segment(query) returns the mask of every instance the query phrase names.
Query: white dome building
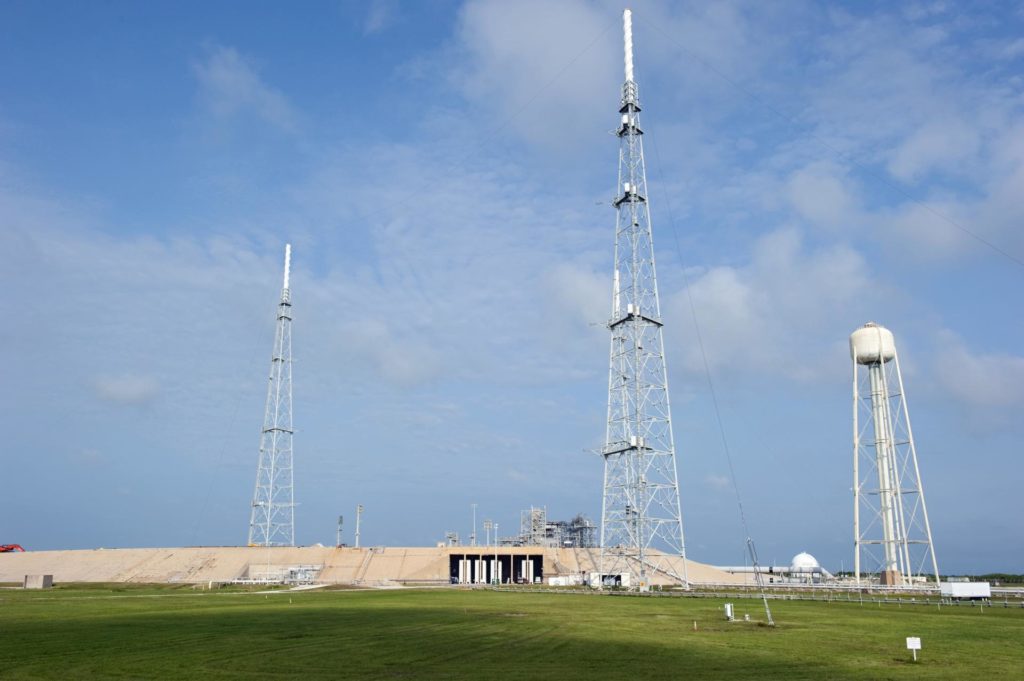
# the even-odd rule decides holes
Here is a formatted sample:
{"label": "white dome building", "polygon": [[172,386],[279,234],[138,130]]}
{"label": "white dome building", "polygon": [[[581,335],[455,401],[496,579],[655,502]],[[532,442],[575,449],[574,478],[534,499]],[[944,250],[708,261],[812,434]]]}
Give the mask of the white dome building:
{"label": "white dome building", "polygon": [[810,583],[819,583],[825,579],[829,579],[833,576],[822,568],[816,558],[812,555],[806,552],[801,552],[793,557],[789,570],[789,576],[792,581]]}
{"label": "white dome building", "polygon": [[806,552],[802,552],[793,557],[790,568],[790,572],[796,573],[821,571],[820,565],[814,556]]}

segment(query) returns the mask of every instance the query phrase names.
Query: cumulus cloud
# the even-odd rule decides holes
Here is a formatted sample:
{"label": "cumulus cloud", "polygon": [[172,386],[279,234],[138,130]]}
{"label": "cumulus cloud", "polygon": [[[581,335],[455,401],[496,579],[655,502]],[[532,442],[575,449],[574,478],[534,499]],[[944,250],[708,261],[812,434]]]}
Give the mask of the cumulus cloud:
{"label": "cumulus cloud", "polygon": [[[497,113],[501,122],[529,143],[543,146],[549,152],[570,149],[577,153],[589,148],[614,124],[624,67],[621,40],[621,5],[603,0],[528,0],[512,3],[495,0],[469,0],[460,11],[455,44],[456,66],[449,75],[450,83],[471,102],[492,114]],[[709,100],[702,94],[730,87],[708,70],[702,60],[728,72],[757,67],[777,43],[756,39],[769,26],[774,26],[774,19],[755,9],[726,1],[681,7],[654,2],[634,11],[635,58],[643,93],[658,90],[687,113],[698,117]]]}
{"label": "cumulus cloud", "polygon": [[[842,345],[851,326],[865,313],[859,311],[870,299],[869,270],[861,254],[847,246],[837,245],[812,249],[805,247],[801,233],[794,229],[782,229],[764,236],[754,246],[749,264],[742,266],[717,266],[694,278],[690,289],[711,367],[764,375],[782,373],[799,380],[814,380],[844,370]],[[686,292],[671,295],[668,309],[683,331],[682,348],[683,368],[691,372],[703,373],[703,361],[693,330]]]}
{"label": "cumulus cloud", "polygon": [[231,119],[243,113],[251,113],[264,121],[282,129],[290,131],[296,128],[297,114],[283,93],[264,82],[254,65],[234,48],[217,45],[211,48],[204,59],[193,64],[193,70],[199,82],[203,100],[214,115],[221,120]]}
{"label": "cumulus cloud", "polygon": [[608,273],[598,273],[587,267],[571,262],[563,262],[555,265],[545,274],[542,285],[545,292],[545,302],[554,316],[569,320],[576,326],[605,322],[610,314],[611,288]]}
{"label": "cumulus cloud", "polygon": [[830,162],[818,162],[807,165],[791,175],[787,182],[788,196],[798,214],[811,224],[818,227],[835,228],[846,224],[855,219],[860,210],[855,199],[851,195],[851,184],[845,171]]}
{"label": "cumulus cloud", "polygon": [[1014,355],[994,353],[989,354],[972,351],[958,335],[949,330],[944,330],[938,335],[939,341],[935,374],[950,393],[966,404],[976,407],[1018,407],[1024,403],[1024,357]]}
{"label": "cumulus cloud", "polygon": [[[870,228],[861,233],[874,241],[894,239],[900,244],[890,252],[933,260],[974,258],[981,248],[969,231],[1016,255],[1024,243],[1017,228],[1022,212],[1019,201],[1005,201],[1009,186],[1019,195],[1021,184],[1020,136],[1024,114],[1018,98],[1005,85],[1007,79],[1015,76],[1006,64],[997,63],[980,75],[965,52],[963,26],[947,22],[940,27],[909,24],[890,14],[853,17],[840,10],[829,12],[830,24],[820,35],[818,49],[831,56],[811,66],[804,75],[806,107],[800,117],[827,146],[818,144],[821,153],[846,166],[848,177],[834,173],[829,177],[851,187],[850,176],[860,179],[859,192],[850,194]],[[819,204],[842,206],[845,200],[840,189],[821,177],[804,178],[800,173],[794,177],[789,189],[824,192]],[[920,5],[910,20],[936,21],[930,6]],[[981,44],[979,57],[991,62],[989,47]]]}
{"label": "cumulus cloud", "polygon": [[905,181],[915,181],[928,172],[937,171],[959,174],[963,170],[967,160],[972,158],[977,152],[981,141],[976,127],[956,118],[930,120],[910,133],[896,148],[889,158],[888,171],[898,179]]}
{"label": "cumulus cloud", "polygon": [[889,209],[877,209],[873,216],[880,237],[894,237],[911,248],[898,250],[902,254],[934,260],[977,258],[980,254],[989,257],[1002,257],[979,243],[976,236],[989,242],[1018,260],[1024,259],[1024,233],[1018,227],[1024,219],[1024,206],[1019,198],[1024,192],[1024,114],[1019,121],[996,134],[987,142],[983,162],[976,172],[977,181],[967,192],[938,188],[920,202],[908,201]]}
{"label": "cumulus cloud", "polygon": [[954,200],[932,200],[927,203],[906,203],[890,211],[879,211],[875,217],[876,233],[889,237],[900,246],[891,251],[900,255],[918,260],[940,261],[964,254],[970,236],[949,221],[958,222],[966,217],[960,204]]}
{"label": "cumulus cloud", "polygon": [[[553,3],[537,0],[510,3],[497,0],[474,0],[465,4],[460,13],[457,34],[459,52],[464,54],[452,82],[472,101],[497,112],[522,137],[534,143],[563,146],[582,133],[590,137],[602,131],[601,120],[594,113],[609,109],[618,89],[621,57],[614,40],[595,40],[615,26],[615,16],[581,0]],[[550,82],[557,77],[557,87]]]}

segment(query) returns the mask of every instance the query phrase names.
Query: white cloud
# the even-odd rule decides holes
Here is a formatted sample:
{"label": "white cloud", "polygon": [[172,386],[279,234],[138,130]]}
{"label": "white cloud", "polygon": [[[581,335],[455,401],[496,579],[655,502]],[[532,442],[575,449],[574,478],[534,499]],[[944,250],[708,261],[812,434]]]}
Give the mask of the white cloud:
{"label": "white cloud", "polygon": [[101,399],[116,403],[130,405],[140,405],[150,402],[157,397],[160,391],[160,384],[154,377],[131,374],[124,374],[115,376],[99,376],[94,383],[96,394]]}
{"label": "white cloud", "polygon": [[1018,38],[1004,46],[1000,51],[1000,57],[1007,59],[1014,59],[1024,54],[1024,38]]}
{"label": "white cloud", "polygon": [[[814,144],[817,154],[846,165],[847,175],[831,175],[849,186],[851,176],[860,182],[857,193],[846,192],[869,228],[860,232],[873,242],[891,241],[890,253],[933,261],[972,258],[984,250],[964,230],[972,232],[1008,251],[1017,253],[1024,245],[1017,228],[1022,212],[1020,201],[1006,200],[1009,194],[1021,195],[1021,157],[1018,151],[1024,111],[998,66],[983,74],[974,69],[962,34],[973,19],[965,15],[938,28],[910,25],[889,14],[854,16],[833,10],[831,25],[821,33],[817,47],[823,57],[804,73],[806,105],[799,118],[811,124],[815,136],[828,145]],[[844,206],[841,189],[820,178],[817,186],[805,180],[802,195],[818,190],[834,196],[835,201],[817,200],[813,205]],[[922,5],[913,10],[913,19],[933,19],[945,9]],[[775,162],[785,162],[793,150],[786,147]],[[893,185],[915,183],[907,193]],[[810,214],[798,201],[797,206],[806,215]]]}
{"label": "white cloud", "polygon": [[705,477],[705,482],[707,486],[714,490],[723,490],[731,486],[730,478],[724,475],[710,474]]}
{"label": "white cloud", "polygon": [[415,340],[398,338],[386,322],[380,319],[369,318],[351,322],[344,326],[339,337],[346,352],[361,362],[368,360],[384,379],[401,386],[415,385],[437,377],[441,369],[441,361],[438,353],[423,339]]}
{"label": "white cloud", "polygon": [[855,219],[860,211],[859,207],[850,194],[850,181],[844,171],[831,163],[819,162],[805,166],[790,176],[787,184],[788,196],[794,207],[803,218],[816,227],[835,228],[848,224]]}
{"label": "white cloud", "polygon": [[[532,143],[560,146],[578,142],[584,136],[592,140],[606,128],[597,112],[613,111],[621,75],[621,57],[614,39],[615,12],[601,12],[592,4],[579,0],[553,3],[537,0],[510,3],[497,0],[474,0],[461,7],[457,32],[459,64],[452,78],[453,84],[473,102],[493,111],[517,133]],[[596,40],[602,35],[610,36],[608,40]]]}
{"label": "white cloud", "polygon": [[[497,115],[495,123],[506,125],[527,142],[544,147],[546,153],[570,150],[575,154],[586,153],[614,127],[623,76],[621,5],[607,0],[527,0],[511,3],[500,0],[469,0],[460,11],[450,82],[472,103]],[[635,61],[642,94],[660,89],[664,101],[673,101],[682,110],[688,126],[703,117],[709,89],[719,94],[730,88],[700,61],[730,74],[757,67],[769,52],[778,48],[778,42],[760,39],[770,18],[731,1],[681,7],[656,2],[634,9]]]}
{"label": "white cloud", "polygon": [[109,464],[109,459],[97,450],[92,448],[86,448],[68,456],[69,460],[74,463],[89,468],[97,468],[105,466]]}
{"label": "white cloud", "polygon": [[1024,114],[1019,121],[992,135],[986,146],[984,163],[975,171],[976,182],[967,193],[936,189],[932,196],[924,196],[922,202],[907,201],[892,209],[877,209],[872,219],[876,223],[880,237],[894,237],[900,242],[895,252],[921,259],[975,259],[982,255],[987,259],[1004,257],[981,245],[972,235],[977,235],[1019,260],[1024,258],[1024,232],[1018,228],[1024,219],[1024,204],[1019,200],[1024,191]]}
{"label": "white cloud", "polygon": [[506,476],[508,480],[517,483],[523,483],[527,482],[531,479],[528,475],[517,469],[510,468],[506,470]]}
{"label": "white cloud", "polygon": [[876,233],[894,240],[889,251],[899,257],[936,261],[963,255],[969,236],[948,221],[961,221],[964,217],[961,205],[951,200],[932,200],[925,203],[906,203],[890,212],[880,212],[876,217]]}
{"label": "white cloud", "polygon": [[243,113],[252,113],[266,122],[288,131],[295,130],[298,117],[292,106],[281,92],[265,83],[254,66],[234,48],[218,45],[211,48],[205,59],[194,64],[193,69],[200,84],[202,97],[211,112],[219,119],[229,120]]}
{"label": "white cloud", "polygon": [[[611,247],[611,234],[581,227],[576,205],[555,202],[551,189],[540,187],[517,168],[471,158],[450,163],[449,156],[465,153],[459,142],[440,137],[417,149],[381,143],[367,152],[380,161],[369,168],[342,162],[325,167],[295,191],[296,200],[319,222],[326,213],[343,225],[358,225],[366,231],[352,237],[365,240],[374,260],[354,263],[354,269],[336,270],[324,284],[331,303],[360,309],[360,321],[348,324],[345,334],[370,335],[359,343],[382,361],[391,342],[402,345],[418,367],[424,364],[431,370],[420,374],[407,365],[395,374],[427,380],[435,374],[458,379],[481,377],[550,382],[557,376],[577,375],[577,359],[550,353],[550,343],[579,338],[591,321],[605,321],[608,295],[593,267],[595,243],[604,258]],[[339,202],[338,186],[366,186],[365,202]],[[431,182],[439,166],[444,168],[444,183]],[[381,324],[353,331],[367,319]],[[375,367],[388,366],[374,358]],[[545,333],[536,333],[541,322]]]}
{"label": "white cloud", "polygon": [[556,316],[569,319],[577,326],[596,323],[603,324],[610,314],[611,287],[607,273],[598,273],[589,268],[569,262],[555,264],[547,273],[542,284],[545,294],[545,302]]}
{"label": "white cloud", "polygon": [[931,120],[910,133],[895,150],[892,154],[888,165],[889,172],[897,178],[904,181],[915,181],[923,175],[936,170],[958,174],[965,170],[966,162],[977,153],[980,143],[979,133],[976,126],[970,125],[959,119],[947,119],[945,120]]}
{"label": "white cloud", "polygon": [[940,343],[937,348],[935,373],[948,392],[965,403],[975,407],[1020,407],[1024,402],[1024,357],[1006,354],[988,354],[972,351],[956,333],[944,329],[938,336]]}
{"label": "white cloud", "polygon": [[907,18],[914,21],[926,20],[945,13],[948,9],[947,3],[943,2],[933,2],[929,3],[919,2],[914,2],[904,7],[903,11]]}
{"label": "white cloud", "polygon": [[[872,298],[868,267],[860,254],[846,246],[838,245],[814,249],[805,248],[801,234],[792,228],[772,232],[755,243],[749,264],[742,266],[718,266],[693,279],[691,290],[710,366],[735,372],[751,372],[760,376],[784,374],[798,382],[836,376],[845,370],[845,338],[866,312]],[[686,292],[670,296],[668,310],[682,331],[682,368],[693,373],[703,373],[703,360],[695,337]]]}
{"label": "white cloud", "polygon": [[366,18],[363,26],[364,34],[368,35],[380,32],[384,30],[394,23],[397,17],[398,8],[395,0],[371,0],[367,8]]}

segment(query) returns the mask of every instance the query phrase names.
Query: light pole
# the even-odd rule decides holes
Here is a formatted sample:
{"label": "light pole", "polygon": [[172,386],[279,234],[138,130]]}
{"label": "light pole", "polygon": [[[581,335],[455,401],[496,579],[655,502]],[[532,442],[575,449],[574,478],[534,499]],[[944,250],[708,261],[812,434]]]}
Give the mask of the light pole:
{"label": "light pole", "polygon": [[495,561],[494,584],[500,584],[500,578],[498,568],[499,568],[498,559],[498,523],[494,523],[494,533],[495,555]]}
{"label": "light pole", "polygon": [[477,503],[471,504],[472,508],[473,520],[473,527],[472,532],[470,537],[471,541],[471,546],[476,546],[476,515]]}
{"label": "light pole", "polygon": [[[488,547],[490,544],[490,533],[492,526],[492,521],[489,519],[484,519],[483,526],[485,530],[485,543]],[[493,578],[496,573],[496,564],[492,564],[492,568],[491,581],[493,583]]]}
{"label": "light pole", "polygon": [[364,508],[362,504],[358,504],[357,507],[356,519],[355,540],[355,547],[358,548],[360,547],[360,534],[361,516],[363,512]]}

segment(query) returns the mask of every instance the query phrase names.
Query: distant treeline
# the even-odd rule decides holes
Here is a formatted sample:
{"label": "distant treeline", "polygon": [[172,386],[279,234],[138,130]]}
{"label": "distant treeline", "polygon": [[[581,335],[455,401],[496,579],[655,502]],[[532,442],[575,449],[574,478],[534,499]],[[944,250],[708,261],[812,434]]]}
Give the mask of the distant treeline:
{"label": "distant treeline", "polygon": [[979,581],[998,582],[1001,584],[1024,584],[1024,574],[991,573],[974,576],[968,576],[974,581]]}
{"label": "distant treeline", "polygon": [[[942,575],[944,581],[951,578],[956,579],[1004,584],[1024,584],[1024,574],[994,573],[988,573],[977,575]],[[853,573],[849,571],[835,573],[838,577],[852,577]],[[932,574],[923,573],[922,577],[932,578]]]}

